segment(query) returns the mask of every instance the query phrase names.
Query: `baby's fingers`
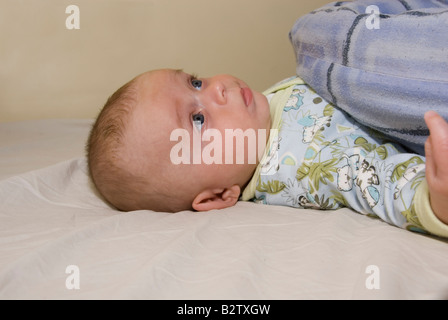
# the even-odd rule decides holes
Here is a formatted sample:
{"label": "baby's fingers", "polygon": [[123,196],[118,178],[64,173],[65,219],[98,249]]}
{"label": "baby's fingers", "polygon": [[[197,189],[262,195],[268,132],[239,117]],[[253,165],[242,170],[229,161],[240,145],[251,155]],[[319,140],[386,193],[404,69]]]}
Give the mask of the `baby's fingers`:
{"label": "baby's fingers", "polygon": [[448,181],[448,123],[434,111],[428,111],[425,115],[425,120],[428,127],[430,131],[430,138],[428,139],[429,149],[427,145],[427,157],[429,162],[432,162],[432,173],[439,178]]}

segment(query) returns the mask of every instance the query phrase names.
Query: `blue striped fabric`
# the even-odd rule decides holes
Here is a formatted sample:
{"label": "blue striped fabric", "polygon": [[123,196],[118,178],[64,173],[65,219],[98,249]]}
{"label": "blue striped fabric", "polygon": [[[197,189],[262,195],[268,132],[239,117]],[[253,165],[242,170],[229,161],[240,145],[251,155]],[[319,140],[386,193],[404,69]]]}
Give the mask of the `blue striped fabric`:
{"label": "blue striped fabric", "polygon": [[333,2],[298,19],[290,32],[290,39],[296,53],[297,65],[296,73],[305,81],[321,96],[346,111],[358,121],[394,138],[415,152],[424,153],[423,145],[429,133],[422,116],[428,110],[435,110],[448,121],[448,0],[359,0],[353,1]]}

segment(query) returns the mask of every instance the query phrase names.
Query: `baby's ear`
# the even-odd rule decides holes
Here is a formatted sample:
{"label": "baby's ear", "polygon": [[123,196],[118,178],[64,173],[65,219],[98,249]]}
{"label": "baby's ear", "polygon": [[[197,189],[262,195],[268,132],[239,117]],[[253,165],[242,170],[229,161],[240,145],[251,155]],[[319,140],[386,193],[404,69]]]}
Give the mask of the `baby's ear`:
{"label": "baby's ear", "polygon": [[215,209],[222,209],[233,206],[235,205],[239,198],[241,189],[238,185],[234,185],[229,188],[208,189],[201,192],[193,201],[192,206],[194,210],[199,211],[207,211]]}

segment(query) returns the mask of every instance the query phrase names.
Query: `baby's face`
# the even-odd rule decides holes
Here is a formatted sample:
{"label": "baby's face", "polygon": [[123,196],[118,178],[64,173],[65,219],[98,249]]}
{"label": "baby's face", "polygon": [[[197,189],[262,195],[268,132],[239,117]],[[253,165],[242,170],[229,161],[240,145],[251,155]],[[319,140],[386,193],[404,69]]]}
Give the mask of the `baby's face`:
{"label": "baby's face", "polygon": [[[231,141],[225,141],[226,131],[231,132],[240,129],[244,132],[251,130],[257,133],[264,130],[265,135],[260,135],[264,141],[256,141],[261,145],[265,145],[269,135],[270,123],[270,115],[268,101],[264,95],[250,89],[246,83],[230,75],[220,75],[209,78],[197,78],[181,71],[165,69],[148,72],[137,78],[138,101],[132,120],[127,141],[129,147],[142,153],[142,157],[133,158],[135,164],[142,168],[147,157],[151,154],[153,159],[155,149],[160,161],[164,163],[171,162],[173,175],[177,180],[183,179],[201,187],[212,187],[221,184],[237,183],[242,185],[249,180],[258,163],[250,163],[246,156],[243,164],[230,161],[225,158],[225,147]],[[201,151],[221,135],[222,161],[223,165],[204,163],[208,161],[194,161],[192,155],[189,164],[176,164],[173,160],[173,148],[178,145],[180,137],[173,139],[173,133],[179,131],[189,135],[189,142],[192,150],[196,132],[204,133],[208,130],[215,133],[214,138],[207,140],[201,139]],[[242,152],[247,155],[249,146],[246,142],[242,148],[235,143],[233,147],[234,153]]]}

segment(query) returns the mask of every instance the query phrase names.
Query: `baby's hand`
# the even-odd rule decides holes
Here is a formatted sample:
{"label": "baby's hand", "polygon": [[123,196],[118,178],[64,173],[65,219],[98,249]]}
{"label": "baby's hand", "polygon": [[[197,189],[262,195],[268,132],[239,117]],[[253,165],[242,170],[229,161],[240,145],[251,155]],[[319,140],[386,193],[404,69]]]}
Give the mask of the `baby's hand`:
{"label": "baby's hand", "polygon": [[425,121],[430,131],[430,135],[425,144],[426,162],[426,178],[428,183],[430,196],[430,203],[435,215],[443,222],[448,225],[448,123],[434,111],[428,111],[425,115]]}

